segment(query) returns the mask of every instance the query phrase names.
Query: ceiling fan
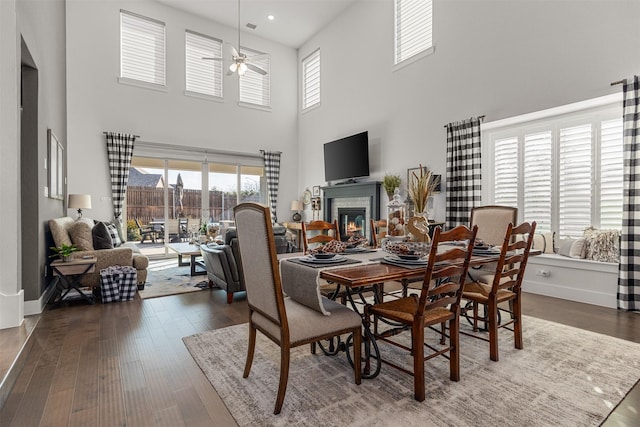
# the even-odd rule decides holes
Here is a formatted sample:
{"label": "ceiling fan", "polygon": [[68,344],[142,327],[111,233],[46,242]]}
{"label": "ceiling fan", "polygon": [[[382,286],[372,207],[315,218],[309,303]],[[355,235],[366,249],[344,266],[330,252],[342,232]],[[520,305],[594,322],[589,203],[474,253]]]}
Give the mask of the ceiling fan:
{"label": "ceiling fan", "polygon": [[[232,62],[226,74],[227,75],[232,75],[237,72],[239,76],[243,76],[248,69],[262,75],[268,74],[265,70],[251,63],[251,61],[254,61],[266,58],[270,55],[266,54],[261,54],[249,56],[240,52],[241,48],[240,37],[240,0],[238,0],[238,48],[236,49],[233,45],[229,44]],[[204,60],[210,60],[223,61],[225,58],[217,57],[203,57]]]}

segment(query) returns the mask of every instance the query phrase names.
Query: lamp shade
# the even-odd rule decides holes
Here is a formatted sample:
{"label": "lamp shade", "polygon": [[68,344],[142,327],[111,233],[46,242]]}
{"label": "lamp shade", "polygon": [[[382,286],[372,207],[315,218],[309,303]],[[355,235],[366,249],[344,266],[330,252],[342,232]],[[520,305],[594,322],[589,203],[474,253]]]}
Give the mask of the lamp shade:
{"label": "lamp shade", "polygon": [[69,194],[68,199],[68,208],[85,209],[92,209],[91,199],[91,195],[77,194]]}
{"label": "lamp shade", "polygon": [[291,210],[294,211],[299,211],[303,209],[303,205],[301,201],[299,200],[293,200],[291,203]]}

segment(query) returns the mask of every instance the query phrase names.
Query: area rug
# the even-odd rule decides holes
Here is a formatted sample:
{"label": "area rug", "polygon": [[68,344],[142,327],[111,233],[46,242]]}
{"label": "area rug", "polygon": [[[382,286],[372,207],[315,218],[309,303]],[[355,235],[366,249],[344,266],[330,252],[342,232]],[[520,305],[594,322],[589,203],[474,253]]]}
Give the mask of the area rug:
{"label": "area rug", "polygon": [[[426,362],[426,401],[418,402],[413,399],[413,378],[384,364],[378,378],[362,381],[361,385],[355,385],[352,372],[344,354],[332,357],[310,354],[309,346],[302,346],[292,352],[287,392],[282,411],[278,416],[273,415],[279,372],[279,348],[259,332],[251,374],[246,380],[242,378],[247,346],[248,326],[244,324],[206,332],[183,338],[184,343],[240,426],[494,426],[558,426],[563,425],[596,426],[601,423],[640,378],[640,345],[626,341],[530,317],[524,317],[524,350],[514,350],[512,332],[501,331],[500,362],[489,361],[488,343],[461,335],[461,381],[449,382],[448,360],[439,357]],[[381,343],[381,350],[395,360],[404,358],[390,347]]]}
{"label": "area rug", "polygon": [[145,299],[198,291],[208,288],[208,281],[206,275],[190,276],[190,266],[180,267],[177,266],[178,261],[174,258],[169,260],[163,260],[153,261],[149,263],[147,279],[144,289],[138,291],[140,298]]}

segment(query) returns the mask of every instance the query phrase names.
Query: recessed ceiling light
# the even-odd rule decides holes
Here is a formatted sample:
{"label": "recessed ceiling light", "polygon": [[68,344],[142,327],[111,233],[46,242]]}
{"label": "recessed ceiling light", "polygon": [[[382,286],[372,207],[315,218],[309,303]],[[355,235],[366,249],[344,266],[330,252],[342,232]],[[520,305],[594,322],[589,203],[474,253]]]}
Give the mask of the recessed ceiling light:
{"label": "recessed ceiling light", "polygon": [[275,16],[273,15],[269,15],[267,16],[268,20],[273,21],[275,18]]}

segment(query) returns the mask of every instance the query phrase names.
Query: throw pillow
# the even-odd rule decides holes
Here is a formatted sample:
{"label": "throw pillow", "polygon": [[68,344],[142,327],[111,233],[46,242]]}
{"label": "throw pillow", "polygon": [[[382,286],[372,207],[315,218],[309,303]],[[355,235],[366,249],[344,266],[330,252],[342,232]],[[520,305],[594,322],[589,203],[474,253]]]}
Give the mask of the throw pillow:
{"label": "throw pillow", "polygon": [[108,229],[106,225],[102,222],[98,222],[92,229],[93,243],[94,249],[113,249],[113,243]]}
{"label": "throw pillow", "polygon": [[538,250],[543,253],[547,253],[551,254],[555,253],[555,241],[554,243],[555,235],[555,231],[550,233],[536,233],[533,240],[532,249]]}
{"label": "throw pillow", "polygon": [[81,221],[76,221],[69,229],[69,235],[73,244],[75,244],[78,249],[82,251],[88,251],[94,249],[93,245],[92,228],[88,223]]}
{"label": "throw pillow", "polygon": [[112,242],[114,248],[116,248],[122,245],[122,240],[121,240],[117,230],[117,226],[115,224],[109,223],[107,226]]}
{"label": "throw pillow", "polygon": [[545,251],[545,240],[543,235],[539,233],[538,233],[534,235],[532,246],[532,249],[539,250],[544,253]]}
{"label": "throw pillow", "polygon": [[569,257],[570,255],[571,248],[576,240],[571,238],[567,238],[561,240],[559,245],[558,254],[564,256]]}
{"label": "throw pillow", "polygon": [[585,229],[584,234],[586,241],[586,258],[597,261],[606,262],[619,262],[619,246],[620,230],[600,230],[590,227]]}
{"label": "throw pillow", "polygon": [[52,237],[56,247],[61,247],[63,244],[68,245],[72,244],[71,238],[70,240],[68,229],[73,225],[74,221],[71,217],[64,217],[62,218],[52,219],[48,222]]}
{"label": "throw pillow", "polygon": [[586,250],[586,239],[584,238],[579,238],[574,241],[570,249],[569,253],[569,257],[576,258],[581,258],[579,259],[585,258]]}

